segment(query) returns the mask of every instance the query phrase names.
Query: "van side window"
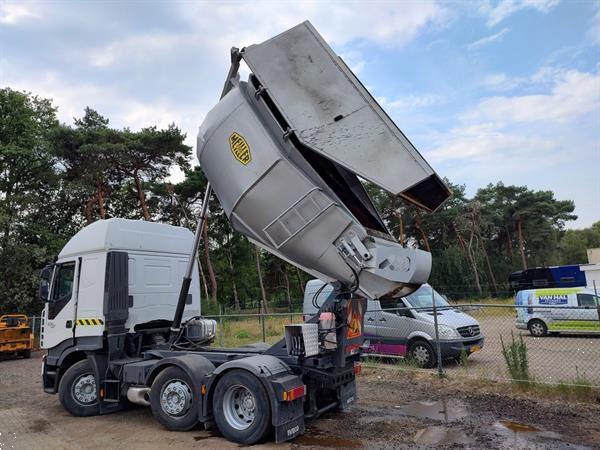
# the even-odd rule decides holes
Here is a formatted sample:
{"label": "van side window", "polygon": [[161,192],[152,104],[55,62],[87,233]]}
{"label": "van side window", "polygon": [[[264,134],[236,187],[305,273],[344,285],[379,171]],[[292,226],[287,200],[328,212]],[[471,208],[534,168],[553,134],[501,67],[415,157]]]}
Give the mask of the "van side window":
{"label": "van side window", "polygon": [[597,300],[594,295],[590,294],[577,294],[578,304],[579,306],[596,307],[597,305]]}
{"label": "van side window", "polygon": [[[412,310],[408,309],[398,309],[397,312],[398,315],[403,317],[414,318],[414,315],[412,314]],[[397,307],[400,308],[407,308],[407,306],[405,302],[401,300],[398,303]]]}

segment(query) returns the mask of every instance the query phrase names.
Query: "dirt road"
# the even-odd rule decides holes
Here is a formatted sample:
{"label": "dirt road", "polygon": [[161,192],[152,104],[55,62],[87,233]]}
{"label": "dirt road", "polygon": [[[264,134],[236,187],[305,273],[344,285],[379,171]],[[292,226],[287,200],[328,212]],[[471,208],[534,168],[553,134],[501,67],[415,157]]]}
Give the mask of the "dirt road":
{"label": "dirt road", "polygon": [[[504,385],[485,389],[449,381],[435,380],[429,375],[403,373],[393,370],[369,370],[359,377],[359,400],[350,411],[328,415],[311,424],[305,434],[292,442],[279,445],[267,443],[254,448],[409,448],[427,445],[471,448],[600,448],[600,397],[580,404],[548,399],[533,399],[521,394],[516,394]],[[216,431],[194,430],[182,433],[166,431],[154,420],[148,408],[136,408],[117,414],[88,418],[73,418],[60,407],[57,397],[44,394],[40,384],[40,352],[30,360],[17,359],[0,362],[0,449],[93,449],[216,448],[234,448],[239,447],[222,439]]]}

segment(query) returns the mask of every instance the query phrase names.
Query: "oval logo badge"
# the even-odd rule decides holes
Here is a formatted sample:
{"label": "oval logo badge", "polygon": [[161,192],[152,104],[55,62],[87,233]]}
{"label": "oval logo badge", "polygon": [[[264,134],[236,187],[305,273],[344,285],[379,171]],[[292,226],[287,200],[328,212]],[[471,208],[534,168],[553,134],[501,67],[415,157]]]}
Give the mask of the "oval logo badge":
{"label": "oval logo badge", "polygon": [[244,165],[247,165],[251,160],[251,153],[250,148],[248,144],[245,139],[241,135],[235,132],[230,135],[229,140],[230,147],[232,152],[234,156],[238,161]]}

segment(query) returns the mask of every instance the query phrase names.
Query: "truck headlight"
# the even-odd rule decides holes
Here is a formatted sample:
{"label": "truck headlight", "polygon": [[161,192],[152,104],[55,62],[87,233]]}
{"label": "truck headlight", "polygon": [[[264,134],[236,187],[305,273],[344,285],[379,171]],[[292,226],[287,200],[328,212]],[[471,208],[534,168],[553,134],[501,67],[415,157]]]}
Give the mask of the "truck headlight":
{"label": "truck headlight", "polygon": [[458,332],[453,328],[449,326],[443,325],[438,325],[438,329],[440,338],[443,339],[447,339],[460,338],[460,336]]}

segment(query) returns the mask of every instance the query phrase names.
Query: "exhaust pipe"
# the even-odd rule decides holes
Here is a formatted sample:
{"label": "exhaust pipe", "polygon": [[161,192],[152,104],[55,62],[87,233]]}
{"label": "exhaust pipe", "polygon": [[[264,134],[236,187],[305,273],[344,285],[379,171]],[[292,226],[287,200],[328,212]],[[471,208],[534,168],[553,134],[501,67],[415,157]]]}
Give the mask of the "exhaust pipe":
{"label": "exhaust pipe", "polygon": [[127,399],[131,402],[135,404],[146,406],[150,406],[150,388],[144,387],[130,387],[127,392]]}

